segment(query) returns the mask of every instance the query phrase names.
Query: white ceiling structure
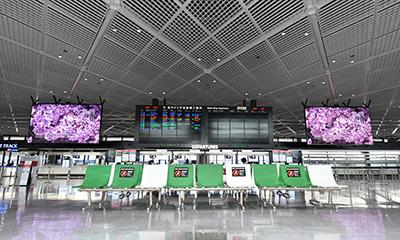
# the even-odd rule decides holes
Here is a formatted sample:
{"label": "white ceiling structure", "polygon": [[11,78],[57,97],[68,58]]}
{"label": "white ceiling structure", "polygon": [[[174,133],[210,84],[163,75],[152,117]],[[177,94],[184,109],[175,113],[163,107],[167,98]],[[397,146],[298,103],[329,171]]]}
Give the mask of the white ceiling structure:
{"label": "white ceiling structure", "polygon": [[87,103],[98,102],[98,95],[106,100],[103,116],[102,134],[112,136],[134,135],[134,113],[136,104],[150,104],[152,98],[165,98],[172,104],[213,105],[238,105],[245,99],[256,99],[259,105],[274,106],[274,132],[276,137],[295,137],[304,135],[302,102],[307,98],[310,105],[319,105],[329,97],[331,103],[341,104],[351,98],[353,105],[361,105],[363,101],[372,100],[371,106],[374,134],[379,137],[391,135],[400,122],[400,0],[269,0],[150,0],[0,0],[0,135],[27,135],[32,95],[42,102],[53,102],[52,94],[64,101],[76,102],[77,95]]}

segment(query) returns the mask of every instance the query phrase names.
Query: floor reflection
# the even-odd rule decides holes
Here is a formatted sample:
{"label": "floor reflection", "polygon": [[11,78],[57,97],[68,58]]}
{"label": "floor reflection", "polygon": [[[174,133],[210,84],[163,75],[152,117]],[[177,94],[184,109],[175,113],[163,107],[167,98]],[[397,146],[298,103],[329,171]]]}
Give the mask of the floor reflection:
{"label": "floor reflection", "polygon": [[[250,197],[246,204],[246,210],[244,214],[238,207],[234,199],[215,206],[209,206],[207,199],[197,201],[198,209],[193,211],[189,197],[183,211],[178,212],[174,206],[174,200],[172,196],[168,205],[162,205],[158,208],[146,213],[147,202],[143,200],[135,200],[128,207],[126,201],[121,208],[118,193],[108,195],[109,205],[103,209],[94,209],[82,212],[81,208],[85,205],[86,195],[71,186],[79,185],[79,181],[52,181],[51,183],[39,182],[34,187],[6,188],[0,188],[0,239],[148,239],[193,239],[227,239],[231,240],[252,239],[305,239],[322,240],[367,239],[400,239],[400,231],[399,184],[395,182],[387,184],[378,183],[370,184],[351,183],[349,188],[335,195],[335,202],[341,204],[338,212],[328,209],[314,208],[304,201],[294,201],[282,202],[276,212],[268,208],[264,208]],[[100,198],[100,194],[93,195],[95,201]],[[323,199],[326,195],[322,192],[319,197]]]}

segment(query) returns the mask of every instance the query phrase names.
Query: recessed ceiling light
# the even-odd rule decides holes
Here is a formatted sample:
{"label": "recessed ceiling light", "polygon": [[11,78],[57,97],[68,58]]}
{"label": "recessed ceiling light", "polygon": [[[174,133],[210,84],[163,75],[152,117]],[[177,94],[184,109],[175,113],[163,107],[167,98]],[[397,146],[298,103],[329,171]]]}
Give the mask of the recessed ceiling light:
{"label": "recessed ceiling light", "polygon": [[199,58],[196,60],[200,61],[203,59]]}
{"label": "recessed ceiling light", "polygon": [[141,33],[142,30],[140,29],[135,30],[139,33]]}
{"label": "recessed ceiling light", "polygon": [[67,92],[68,91],[64,91],[65,95]]}
{"label": "recessed ceiling light", "polygon": [[83,79],[86,81],[89,79],[85,78]]}
{"label": "recessed ceiling light", "polygon": [[117,29],[115,28],[112,29],[113,32],[117,32]]}
{"label": "recessed ceiling light", "polygon": [[218,62],[222,60],[219,58],[217,58],[216,61],[218,61]]}
{"label": "recessed ceiling light", "polygon": [[305,82],[308,84],[310,84],[310,81]]}
{"label": "recessed ceiling light", "polygon": [[51,93],[53,93],[52,89],[50,92]]}
{"label": "recessed ceiling light", "polygon": [[78,59],[82,59],[82,56],[80,55],[78,55]]}
{"label": "recessed ceiling light", "polygon": [[307,32],[305,32],[304,35],[307,36],[310,34]]}
{"label": "recessed ceiling light", "polygon": [[336,63],[336,60],[332,60],[332,63]]}
{"label": "recessed ceiling light", "polygon": [[103,82],[105,80],[102,78],[99,80]]}
{"label": "recessed ceiling light", "polygon": [[167,93],[164,91],[161,93],[164,95]]}
{"label": "recessed ceiling light", "polygon": [[353,64],[354,62],[354,60],[351,60],[350,63]]}
{"label": "recessed ceiling light", "polygon": [[202,81],[199,79],[196,81],[199,83]]}
{"label": "recessed ceiling light", "polygon": [[342,94],[339,94],[339,97],[342,97]]}
{"label": "recessed ceiling light", "polygon": [[216,80],[215,79],[211,82],[216,83]]}
{"label": "recessed ceiling light", "polygon": [[352,94],[352,97],[356,96],[354,95],[356,94]]}
{"label": "recessed ceiling light", "polygon": [[246,96],[249,94],[247,92],[243,94]]}
{"label": "recessed ceiling light", "polygon": [[325,83],[325,81],[320,82],[324,85]]}
{"label": "recessed ceiling light", "polygon": [[151,95],[153,93],[150,91],[147,93]]}
{"label": "recessed ceiling light", "polygon": [[61,59],[62,57],[62,55],[59,55],[58,58]]}
{"label": "recessed ceiling light", "polygon": [[258,92],[258,96],[261,96],[263,94],[259,93]]}
{"label": "recessed ceiling light", "polygon": [[282,32],[281,35],[283,36],[287,33],[284,32]]}

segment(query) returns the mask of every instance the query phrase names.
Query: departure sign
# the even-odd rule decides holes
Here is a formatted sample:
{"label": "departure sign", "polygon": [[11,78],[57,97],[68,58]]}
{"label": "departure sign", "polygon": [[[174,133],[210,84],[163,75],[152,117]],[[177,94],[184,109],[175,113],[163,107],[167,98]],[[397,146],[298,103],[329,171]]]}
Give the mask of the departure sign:
{"label": "departure sign", "polygon": [[289,178],[296,177],[301,177],[300,171],[299,168],[287,168],[286,171],[287,173],[287,177],[291,177]]}
{"label": "departure sign", "polygon": [[268,144],[272,143],[273,136],[272,125],[272,107],[222,106],[170,106],[136,106],[136,131],[135,140],[140,144],[150,143],[163,145],[168,144],[185,144],[194,146],[200,150],[205,148],[196,146],[217,146],[220,144],[239,144],[243,145],[250,144]]}
{"label": "departure sign", "polygon": [[199,143],[201,139],[202,107],[198,106],[137,106],[137,114],[139,117],[139,142],[144,143],[153,143],[184,142]]}

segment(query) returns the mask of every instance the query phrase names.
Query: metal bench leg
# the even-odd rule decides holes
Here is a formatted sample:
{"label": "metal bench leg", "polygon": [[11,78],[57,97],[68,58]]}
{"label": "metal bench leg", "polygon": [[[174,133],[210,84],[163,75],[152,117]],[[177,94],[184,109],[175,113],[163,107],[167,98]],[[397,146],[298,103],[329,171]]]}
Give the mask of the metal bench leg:
{"label": "metal bench leg", "polygon": [[334,204],[333,203],[333,198],[332,191],[328,191],[328,202],[327,204],[323,204],[324,208],[325,207],[335,208],[336,211],[338,211],[338,207]]}
{"label": "metal bench leg", "polygon": [[147,209],[148,213],[149,212],[153,204],[153,193],[151,190],[149,193],[149,205]]}
{"label": "metal bench leg", "polygon": [[242,209],[243,212],[245,209],[244,205],[244,201],[243,198],[244,200],[244,195],[243,191],[240,191],[239,194],[239,203]]}
{"label": "metal bench leg", "polygon": [[269,204],[271,208],[275,211],[276,211],[276,207],[273,203],[273,190],[269,190]]}
{"label": "metal bench leg", "polygon": [[84,211],[90,207],[92,203],[91,196],[91,191],[87,191],[87,204],[86,206],[82,208],[82,212]]}
{"label": "metal bench leg", "polygon": [[320,205],[320,201],[317,200],[315,196],[315,191],[311,191],[311,198],[309,202],[310,204],[314,206],[318,206]]}
{"label": "metal bench leg", "polygon": [[180,211],[182,206],[182,199],[181,194],[182,196],[182,191],[178,191],[178,209],[176,210]]}

